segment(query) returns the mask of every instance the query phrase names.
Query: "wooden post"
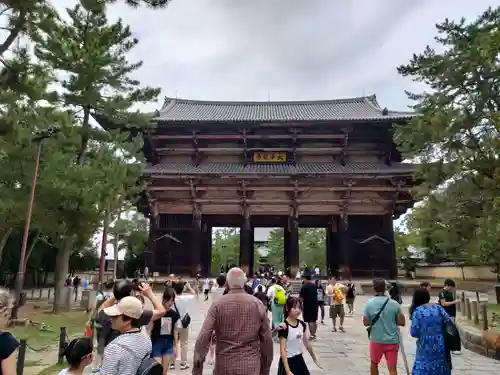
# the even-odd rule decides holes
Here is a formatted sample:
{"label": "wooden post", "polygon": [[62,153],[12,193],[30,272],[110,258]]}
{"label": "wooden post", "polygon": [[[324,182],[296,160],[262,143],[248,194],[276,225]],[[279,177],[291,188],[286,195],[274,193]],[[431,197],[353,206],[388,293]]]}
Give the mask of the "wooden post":
{"label": "wooden post", "polygon": [[461,296],[460,298],[461,302],[461,306],[460,311],[461,309],[462,316],[466,316],[466,305],[465,296],[465,292],[461,292]]}
{"label": "wooden post", "polygon": [[33,301],[34,297],[34,289],[31,289],[31,298]]}
{"label": "wooden post", "polygon": [[39,295],[38,299],[41,300],[42,298],[43,289],[41,287],[39,290]]}
{"label": "wooden post", "polygon": [[479,305],[477,301],[471,301],[471,313],[473,320],[474,324],[477,325],[479,324],[479,313],[478,308],[479,310]]}
{"label": "wooden post", "polygon": [[66,335],[67,337],[66,331],[66,327],[60,327],[59,345],[58,352],[58,364],[62,364],[64,361],[64,356],[63,354],[65,349]]}
{"label": "wooden post", "polygon": [[19,375],[23,375],[25,360],[27,343],[26,339],[22,339],[21,338],[19,347],[18,352],[16,367],[16,374]]}
{"label": "wooden post", "polygon": [[469,298],[466,298],[466,303],[465,307],[466,312],[466,316],[468,320],[471,320],[471,302]]}
{"label": "wooden post", "polygon": [[52,289],[50,287],[48,290],[48,299],[50,302],[51,296]]}
{"label": "wooden post", "polygon": [[486,303],[482,305],[481,314],[482,312],[482,327],[484,331],[487,331],[489,327],[488,320],[487,304]]}

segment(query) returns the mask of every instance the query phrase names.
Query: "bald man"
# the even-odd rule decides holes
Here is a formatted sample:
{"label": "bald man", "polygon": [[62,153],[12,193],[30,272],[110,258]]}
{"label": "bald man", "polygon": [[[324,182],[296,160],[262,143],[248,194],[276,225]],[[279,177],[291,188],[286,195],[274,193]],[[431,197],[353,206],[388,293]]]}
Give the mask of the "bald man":
{"label": "bald man", "polygon": [[217,337],[216,344],[216,349],[214,375],[268,375],[273,357],[273,348],[272,337],[266,309],[260,300],[244,291],[244,286],[247,280],[245,273],[239,268],[232,268],[227,272],[226,281],[229,290],[227,294],[220,297],[210,307],[194,348],[193,375],[202,375],[204,361],[210,346],[211,339],[213,333]]}

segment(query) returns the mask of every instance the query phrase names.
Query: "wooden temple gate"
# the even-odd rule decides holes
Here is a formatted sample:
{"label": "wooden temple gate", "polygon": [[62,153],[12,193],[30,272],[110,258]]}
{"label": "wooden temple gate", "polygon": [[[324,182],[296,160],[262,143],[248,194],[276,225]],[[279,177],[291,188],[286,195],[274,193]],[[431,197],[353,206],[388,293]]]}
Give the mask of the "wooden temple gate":
{"label": "wooden temple gate", "polygon": [[[210,271],[212,227],[240,226],[240,265],[250,275],[253,271],[253,231],[255,227],[285,227],[284,263],[294,274],[299,266],[298,227],[322,227],[326,229],[327,263],[331,273],[337,273],[339,269],[348,268],[354,277],[393,276],[397,273],[392,220],[414,205],[409,189],[414,185],[414,165],[403,163],[392,139],[392,126],[409,120],[414,114],[381,109],[373,96],[349,99],[300,102],[220,102],[185,100],[168,98],[155,118],[156,128],[145,136],[145,153],[148,163],[143,173],[148,190],[139,206],[141,210],[152,218],[149,245],[149,269],[161,273],[191,274]],[[180,242],[164,235],[168,233]]]}

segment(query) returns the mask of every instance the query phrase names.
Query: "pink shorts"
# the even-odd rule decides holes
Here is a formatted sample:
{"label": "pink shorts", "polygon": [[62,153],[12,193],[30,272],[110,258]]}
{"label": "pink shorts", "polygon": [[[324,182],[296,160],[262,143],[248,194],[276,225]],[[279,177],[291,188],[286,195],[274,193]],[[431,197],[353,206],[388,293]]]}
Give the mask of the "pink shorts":
{"label": "pink shorts", "polygon": [[399,347],[399,344],[386,344],[376,343],[370,340],[370,360],[374,363],[379,364],[384,355],[388,366],[395,366],[397,363]]}

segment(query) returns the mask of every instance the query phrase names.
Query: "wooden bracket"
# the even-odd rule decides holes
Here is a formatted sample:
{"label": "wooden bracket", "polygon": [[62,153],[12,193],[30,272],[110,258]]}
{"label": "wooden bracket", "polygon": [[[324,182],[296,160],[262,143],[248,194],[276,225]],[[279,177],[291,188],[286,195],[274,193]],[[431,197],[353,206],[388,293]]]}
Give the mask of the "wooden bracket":
{"label": "wooden bracket", "polygon": [[342,140],[342,148],[340,157],[341,159],[341,165],[345,166],[347,162],[348,156],[348,140],[349,132],[352,130],[348,128],[342,128],[341,130],[344,134],[344,136]]}
{"label": "wooden bracket", "polygon": [[352,188],[355,183],[355,181],[351,179],[345,179],[342,184],[348,188],[343,192],[342,197],[342,202],[340,206],[340,217],[342,221],[341,223],[343,228],[347,230],[348,224],[349,201],[350,200],[352,192]]}
{"label": "wooden bracket", "polygon": [[244,164],[248,164],[251,160],[251,155],[249,155],[248,150],[247,136],[247,132],[246,128],[243,128],[242,131],[243,142],[244,148]]}
{"label": "wooden bracket", "polygon": [[298,130],[295,128],[293,128],[292,131],[293,135],[292,136],[292,155],[293,163],[296,163],[297,161],[296,157],[297,145],[297,138]]}
{"label": "wooden bracket", "polygon": [[197,165],[201,162],[201,155],[199,151],[199,142],[197,137],[197,133],[196,129],[193,129],[192,132],[192,143],[194,154],[192,155],[192,159],[194,164]]}
{"label": "wooden bracket", "polygon": [[192,204],[193,219],[196,225],[201,229],[202,221],[202,213],[200,204],[197,203],[197,198],[198,200],[197,194],[196,187],[195,183],[193,179],[189,179],[190,195],[191,200]]}
{"label": "wooden bracket", "polygon": [[391,214],[394,215],[394,211],[395,211],[398,199],[399,199],[400,193],[405,184],[406,183],[402,180],[396,179],[391,179],[391,183],[394,187],[395,185],[395,190],[392,195],[391,210]]}

